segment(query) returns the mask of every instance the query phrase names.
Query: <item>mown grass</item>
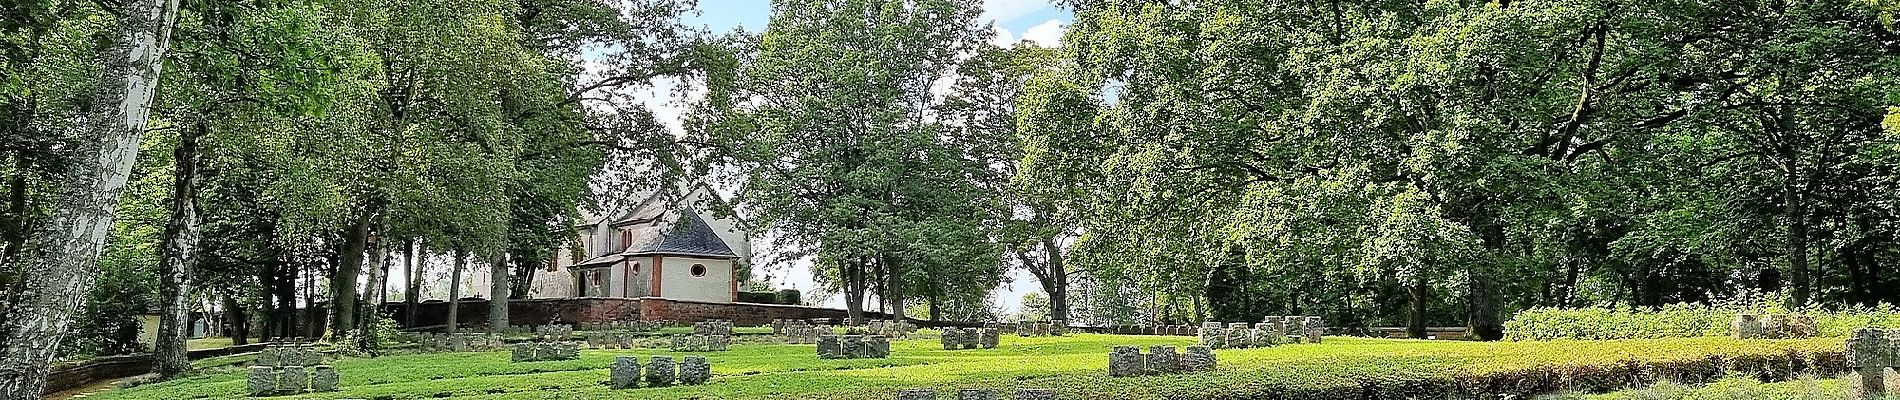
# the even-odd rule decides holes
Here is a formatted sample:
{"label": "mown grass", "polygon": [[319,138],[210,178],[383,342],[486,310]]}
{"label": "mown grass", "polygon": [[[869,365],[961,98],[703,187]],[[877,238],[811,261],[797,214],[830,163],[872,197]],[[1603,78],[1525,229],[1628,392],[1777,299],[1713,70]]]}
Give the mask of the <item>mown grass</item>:
{"label": "mown grass", "polygon": [[[1665,382],[1648,387],[1601,394],[1566,393],[1543,396],[1536,400],[1846,400],[1850,399],[1850,382],[1847,378],[1819,379],[1809,376],[1805,376],[1800,379],[1782,382],[1766,383],[1750,378],[1728,378],[1700,386],[1694,386]],[[1900,399],[1900,396],[1887,396],[1882,399]]]}
{"label": "mown grass", "polygon": [[[504,399],[890,399],[898,389],[930,386],[946,392],[962,388],[985,388],[1009,391],[1021,387],[1055,388],[1066,398],[1168,399],[1273,398],[1425,398],[1479,394],[1539,394],[1569,387],[1603,391],[1676,375],[1677,370],[1699,371],[1680,376],[1699,377],[1737,373],[1772,380],[1788,379],[1812,365],[1838,364],[1841,339],[1740,341],[1724,338],[1694,338],[1606,341],[1490,342],[1427,341],[1333,337],[1322,344],[1219,351],[1220,368],[1213,372],[1149,377],[1107,377],[1106,354],[1114,345],[1192,345],[1192,337],[1096,335],[1088,334],[1054,338],[1004,337],[999,349],[944,351],[931,339],[894,342],[893,357],[881,360],[819,360],[810,345],[741,345],[728,352],[704,353],[713,364],[713,381],[701,386],[612,390],[606,388],[607,367],[615,355],[685,355],[655,350],[586,350],[579,361],[510,363],[506,352],[425,354],[346,359],[334,362],[342,376],[343,391],[286,398],[336,399],[341,398],[392,399],[433,398]],[[94,399],[241,398],[245,383],[240,366],[214,366],[184,379],[98,394]]]}

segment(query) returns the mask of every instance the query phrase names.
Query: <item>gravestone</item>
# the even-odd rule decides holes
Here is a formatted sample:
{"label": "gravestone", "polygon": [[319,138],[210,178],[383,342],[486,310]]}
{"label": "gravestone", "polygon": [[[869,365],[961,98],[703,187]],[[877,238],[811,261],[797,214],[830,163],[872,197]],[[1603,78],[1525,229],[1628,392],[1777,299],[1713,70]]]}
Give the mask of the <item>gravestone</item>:
{"label": "gravestone", "polygon": [[286,366],[281,368],[282,375],[278,383],[278,390],[281,392],[301,392],[309,386],[309,375],[303,366]]}
{"label": "gravestone", "polygon": [[817,341],[817,353],[820,359],[836,359],[843,358],[841,339],[835,335],[825,335],[819,337]]}
{"label": "gravestone", "polygon": [[1036,389],[1024,388],[1018,390],[1014,396],[1014,400],[1057,400],[1056,393],[1053,389]]}
{"label": "gravestone", "polygon": [[649,363],[646,368],[646,383],[648,387],[659,387],[672,385],[675,378],[675,365],[671,356],[652,356]]}
{"label": "gravestone", "polygon": [[898,392],[896,399],[899,400],[936,400],[936,391],[933,389],[906,389]]}
{"label": "gravestone", "polygon": [[1145,367],[1148,374],[1163,374],[1180,372],[1182,369],[1182,363],[1181,356],[1176,350],[1175,346],[1150,346],[1150,352],[1145,359]]}
{"label": "gravestone", "polygon": [[998,346],[1000,338],[1000,331],[996,328],[983,328],[980,333],[979,347],[986,349],[993,349]]}
{"label": "gravestone", "polygon": [[1891,393],[1885,382],[1886,370],[1890,368],[1900,368],[1900,330],[1861,328],[1855,330],[1846,342],[1846,361],[1850,370],[1854,371],[1859,378],[1853,383],[1852,398],[1858,400],[1870,400],[1882,398]]}
{"label": "gravestone", "polygon": [[1249,336],[1249,324],[1236,322],[1228,324],[1225,329],[1225,343],[1228,348],[1244,348],[1251,347],[1252,340]]}
{"label": "gravestone", "polygon": [[1203,322],[1199,337],[1201,345],[1216,349],[1225,348],[1225,334],[1221,323],[1217,322]]}
{"label": "gravestone", "polygon": [[888,358],[890,353],[890,347],[891,343],[888,337],[880,335],[873,335],[865,338],[865,347],[868,352],[864,358]]}
{"label": "gravestone", "polygon": [[840,353],[847,358],[860,358],[867,354],[863,337],[862,335],[846,335],[841,338],[841,349]]}
{"label": "gravestone", "polygon": [[996,400],[996,396],[994,392],[986,389],[961,389],[958,393],[957,400]]}
{"label": "gravestone", "polygon": [[260,366],[253,366],[248,369],[249,374],[247,378],[247,388],[251,397],[259,397],[268,396],[276,392],[276,372],[274,367]]}
{"label": "gravestone", "polygon": [[641,374],[642,368],[636,356],[617,356],[610,372],[610,387],[614,389],[630,389],[637,388],[641,379]]}
{"label": "gravestone", "polygon": [[336,369],[329,365],[318,365],[313,367],[310,382],[311,390],[317,392],[329,392],[338,390],[338,386],[340,382],[340,377]]}
{"label": "gravestone", "polygon": [[1325,329],[1325,325],[1322,317],[1318,316],[1308,316],[1305,320],[1305,341],[1308,343],[1318,344],[1322,342]]}
{"label": "gravestone", "polygon": [[1217,359],[1211,348],[1204,346],[1189,346],[1182,358],[1184,370],[1193,372],[1206,371],[1212,371],[1217,365]]}
{"label": "gravestone", "polygon": [[1764,331],[1766,338],[1775,339],[1779,339],[1788,338],[1786,331],[1789,321],[1787,314],[1768,314],[1762,321],[1762,331]]}
{"label": "gravestone", "polygon": [[941,329],[940,341],[941,347],[945,350],[955,350],[959,348],[961,341],[959,337],[962,332],[960,328],[949,327]]}
{"label": "gravestone", "polygon": [[1052,320],[1050,323],[1050,335],[1057,336],[1065,336],[1068,331],[1068,326],[1066,320]]}
{"label": "gravestone", "polygon": [[696,385],[703,384],[709,380],[710,374],[710,367],[706,360],[703,356],[685,356],[682,361],[679,367],[679,382],[684,385]]}
{"label": "gravestone", "polygon": [[964,328],[957,336],[961,349],[975,349],[979,347],[980,343],[980,335],[977,328]]}
{"label": "gravestone", "polygon": [[1116,377],[1135,376],[1145,372],[1145,358],[1138,348],[1133,346],[1115,346],[1109,355],[1109,374]]}

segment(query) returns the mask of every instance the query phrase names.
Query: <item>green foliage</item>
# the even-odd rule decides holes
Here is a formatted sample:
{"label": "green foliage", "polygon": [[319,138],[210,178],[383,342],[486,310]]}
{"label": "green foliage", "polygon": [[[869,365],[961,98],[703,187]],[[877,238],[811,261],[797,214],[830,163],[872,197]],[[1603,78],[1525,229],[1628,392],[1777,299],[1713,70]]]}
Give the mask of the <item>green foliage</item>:
{"label": "green foliage", "polygon": [[[1538,400],[1754,400],[1844,400],[1852,398],[1848,379],[1821,379],[1805,376],[1800,379],[1786,382],[1764,383],[1756,379],[1744,377],[1722,379],[1700,387],[1667,382],[1658,383],[1649,387],[1601,394],[1569,393],[1538,397]],[[1878,399],[1889,399],[1895,396],[1883,396]]]}
{"label": "green foliage", "polygon": [[1784,307],[1784,298],[1779,296],[1763,296],[1744,300],[1699,304],[1679,303],[1656,307],[1633,307],[1625,305],[1576,308],[1534,308],[1520,312],[1505,324],[1507,339],[1524,341],[1569,339],[1574,340],[1647,339],[1678,337],[1725,337],[1733,334],[1732,323],[1737,313],[1788,313],[1814,316],[1818,333],[1822,337],[1846,337],[1857,328],[1900,328],[1900,310],[1889,304],[1873,306],[1855,306],[1832,310],[1805,308],[1790,310]]}

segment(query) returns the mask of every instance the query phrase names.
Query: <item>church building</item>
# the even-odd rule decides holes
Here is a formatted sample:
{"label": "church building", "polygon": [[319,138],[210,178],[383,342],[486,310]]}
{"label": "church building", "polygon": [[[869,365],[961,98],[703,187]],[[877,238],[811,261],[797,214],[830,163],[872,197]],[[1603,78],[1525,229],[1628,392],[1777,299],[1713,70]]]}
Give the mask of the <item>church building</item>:
{"label": "church building", "polygon": [[689,191],[679,203],[664,201],[658,193],[630,208],[589,219],[589,223],[575,227],[576,239],[559,251],[534,278],[533,298],[567,298],[590,297],[625,298],[651,297],[722,303],[737,301],[738,280],[748,266],[751,250],[747,234],[736,229],[732,220],[718,218],[695,207],[702,202],[715,199],[709,190],[701,189]]}

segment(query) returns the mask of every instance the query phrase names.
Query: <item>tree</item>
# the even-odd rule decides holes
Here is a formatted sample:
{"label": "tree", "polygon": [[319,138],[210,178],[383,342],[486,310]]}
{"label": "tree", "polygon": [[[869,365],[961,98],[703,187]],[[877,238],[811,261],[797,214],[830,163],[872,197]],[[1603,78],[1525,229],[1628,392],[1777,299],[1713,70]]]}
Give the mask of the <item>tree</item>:
{"label": "tree", "polygon": [[773,15],[755,50],[741,46],[732,58],[745,61],[729,75],[711,75],[707,102],[699,112],[693,133],[714,147],[712,165],[725,166],[745,179],[739,194],[739,205],[754,212],[753,223],[774,229],[793,255],[813,257],[820,282],[842,290],[852,322],[862,321],[867,292],[877,287],[896,314],[903,314],[907,284],[889,282],[893,279],[930,278],[930,262],[909,257],[914,254],[938,257],[972,247],[941,242],[946,248],[909,240],[929,238],[933,229],[979,229],[983,223],[954,218],[954,200],[969,199],[969,163],[940,142],[942,128],[928,117],[934,101],[930,85],[950,73],[958,55],[990,33],[973,22],[979,10],[973,0],[886,1],[860,0],[790,0],[775,2]]}
{"label": "tree", "polygon": [[51,219],[34,235],[40,242],[23,260],[39,267],[43,273],[25,274],[19,303],[9,304],[11,317],[0,328],[0,348],[4,348],[4,356],[0,356],[0,398],[27,398],[39,396],[50,362],[76,310],[93,282],[98,257],[135,158],[138,140],[145,131],[147,113],[159,78],[177,8],[177,0],[140,0],[121,3],[114,12],[122,17],[104,61],[90,109],[67,129],[72,137],[83,138],[72,152],[71,164],[58,178],[67,184],[56,192]]}

